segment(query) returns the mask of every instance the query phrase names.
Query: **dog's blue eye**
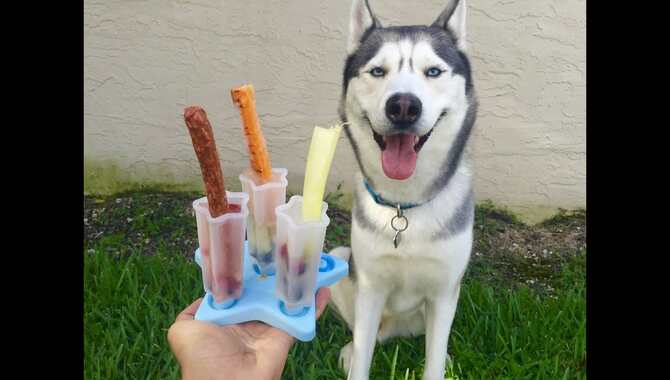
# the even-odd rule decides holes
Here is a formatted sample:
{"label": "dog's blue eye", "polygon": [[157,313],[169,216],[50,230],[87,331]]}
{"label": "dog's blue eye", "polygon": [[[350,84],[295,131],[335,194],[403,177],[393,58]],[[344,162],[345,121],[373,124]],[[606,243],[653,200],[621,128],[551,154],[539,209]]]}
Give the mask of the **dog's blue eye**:
{"label": "dog's blue eye", "polygon": [[370,70],[370,74],[375,77],[381,77],[385,75],[385,72],[383,68],[379,67],[374,67],[374,68]]}
{"label": "dog's blue eye", "polygon": [[440,69],[436,67],[432,67],[427,70],[426,69],[425,75],[429,77],[437,77],[441,75],[443,71]]}

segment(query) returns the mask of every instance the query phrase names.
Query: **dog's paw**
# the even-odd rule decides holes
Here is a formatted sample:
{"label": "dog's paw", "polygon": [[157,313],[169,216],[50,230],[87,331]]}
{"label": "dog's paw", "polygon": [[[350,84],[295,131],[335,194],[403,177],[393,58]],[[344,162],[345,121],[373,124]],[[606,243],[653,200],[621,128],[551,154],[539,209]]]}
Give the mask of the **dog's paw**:
{"label": "dog's paw", "polygon": [[341,369],[348,374],[351,363],[351,359],[353,351],[353,342],[349,342],[349,343],[342,347],[339,357],[339,364]]}
{"label": "dog's paw", "polygon": [[341,247],[337,247],[330,251],[329,254],[336,257],[340,258],[346,261],[348,261],[351,255],[351,248],[342,246]]}

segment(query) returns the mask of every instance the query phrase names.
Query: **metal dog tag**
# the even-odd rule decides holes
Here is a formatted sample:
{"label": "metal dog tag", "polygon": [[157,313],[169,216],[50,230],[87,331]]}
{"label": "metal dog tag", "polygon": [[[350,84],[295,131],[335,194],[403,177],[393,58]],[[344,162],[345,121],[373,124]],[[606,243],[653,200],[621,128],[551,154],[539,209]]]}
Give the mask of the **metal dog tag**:
{"label": "metal dog tag", "polygon": [[[397,248],[399,246],[401,238],[400,234],[408,228],[408,219],[404,216],[403,211],[400,206],[400,204],[397,204],[397,214],[393,217],[391,221],[391,225],[392,229],[396,232],[393,239],[394,248]],[[401,222],[402,226],[396,226],[397,222]]]}

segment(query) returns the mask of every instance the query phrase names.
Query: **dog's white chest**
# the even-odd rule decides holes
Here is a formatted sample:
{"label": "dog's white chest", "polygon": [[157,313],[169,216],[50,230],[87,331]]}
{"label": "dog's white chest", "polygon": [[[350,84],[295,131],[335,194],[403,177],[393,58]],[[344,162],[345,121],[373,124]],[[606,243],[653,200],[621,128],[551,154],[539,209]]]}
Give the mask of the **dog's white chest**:
{"label": "dog's white chest", "polygon": [[424,231],[432,229],[430,213],[408,213],[409,227],[403,234],[403,239],[396,249],[393,244],[393,231],[388,222],[385,226],[383,220],[393,218],[393,210],[373,210],[367,210],[372,219],[380,228],[374,232],[364,228],[355,222],[352,229],[352,248],[355,253],[356,275],[372,287],[388,294],[386,308],[388,312],[405,312],[420,306],[426,298],[433,298],[441,293],[461,277],[468,261],[472,236],[471,228],[452,238],[435,240]]}
{"label": "dog's white chest", "polygon": [[412,256],[401,256],[397,254],[378,255],[374,261],[374,267],[365,264],[364,273],[368,281],[375,284],[376,289],[381,285],[390,292],[385,306],[388,311],[395,312],[405,312],[420,306],[425,298],[435,293],[435,289],[442,289],[448,275],[443,264],[434,259]]}

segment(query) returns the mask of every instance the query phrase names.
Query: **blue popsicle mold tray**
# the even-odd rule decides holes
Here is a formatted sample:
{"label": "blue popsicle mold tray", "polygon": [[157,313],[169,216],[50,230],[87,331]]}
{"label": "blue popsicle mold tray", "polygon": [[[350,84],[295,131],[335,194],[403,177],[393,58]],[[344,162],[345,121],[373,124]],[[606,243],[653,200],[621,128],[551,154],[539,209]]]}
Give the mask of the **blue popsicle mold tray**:
{"label": "blue popsicle mold tray", "polygon": [[[281,329],[301,341],[311,341],[315,335],[315,305],[313,297],[311,306],[300,311],[295,315],[289,315],[276,295],[275,285],[276,275],[261,277],[258,273],[253,260],[248,252],[247,242],[245,241],[243,263],[243,288],[241,297],[227,305],[215,305],[214,300],[211,293],[207,292],[195,315],[195,319],[211,322],[220,325],[228,325],[257,320]],[[348,263],[341,259],[322,252],[320,265],[317,277],[317,288],[327,287],[337,282],[348,273]],[[200,249],[195,251],[195,260],[197,264],[201,265]]]}

